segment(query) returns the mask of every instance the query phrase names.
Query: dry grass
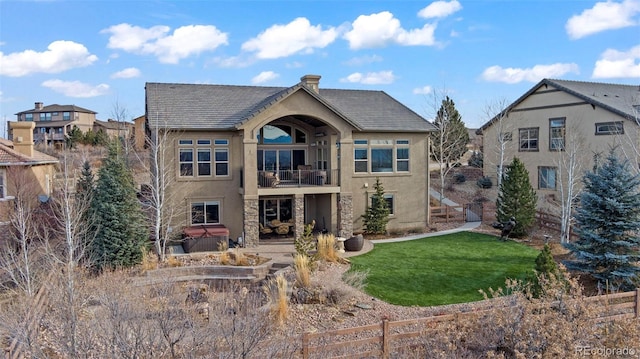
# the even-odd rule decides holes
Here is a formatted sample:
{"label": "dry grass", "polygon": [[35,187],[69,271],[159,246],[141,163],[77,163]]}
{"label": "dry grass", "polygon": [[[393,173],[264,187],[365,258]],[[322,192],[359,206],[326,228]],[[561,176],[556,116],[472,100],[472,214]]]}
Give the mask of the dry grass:
{"label": "dry grass", "polygon": [[182,262],[175,256],[173,255],[169,255],[167,258],[167,265],[170,267],[180,267],[182,266]]}
{"label": "dry grass", "polygon": [[231,262],[231,257],[229,252],[227,251],[223,251],[225,252],[221,252],[219,256],[219,260],[220,264],[225,265],[229,265]]}
{"label": "dry grass", "polygon": [[238,266],[249,266],[250,264],[249,258],[242,253],[239,249],[240,248],[235,248],[233,255],[235,261],[235,265]]}
{"label": "dry grass", "polygon": [[267,298],[270,311],[277,323],[282,326],[285,322],[288,316],[289,308],[288,287],[288,283],[286,279],[283,275],[279,275],[269,281],[263,286],[263,290]]}
{"label": "dry grass", "polygon": [[141,265],[142,270],[144,271],[157,269],[158,267],[158,257],[151,252],[149,251],[144,251],[143,254]]}
{"label": "dry grass", "polygon": [[320,234],[317,238],[317,254],[319,259],[325,261],[334,263],[339,261],[341,257],[339,255],[336,248],[336,240],[334,234]]}
{"label": "dry grass", "polygon": [[310,287],[311,278],[311,274],[310,261],[309,257],[303,254],[296,254],[294,257],[294,267],[296,275],[296,283],[299,287],[306,288]]}

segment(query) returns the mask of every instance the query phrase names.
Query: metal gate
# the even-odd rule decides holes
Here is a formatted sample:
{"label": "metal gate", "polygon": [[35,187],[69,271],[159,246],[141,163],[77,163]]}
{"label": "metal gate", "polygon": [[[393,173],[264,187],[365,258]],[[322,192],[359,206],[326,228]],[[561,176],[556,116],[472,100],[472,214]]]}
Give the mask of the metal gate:
{"label": "metal gate", "polygon": [[483,207],[482,203],[475,202],[473,203],[468,203],[464,205],[465,221],[468,222],[482,222]]}

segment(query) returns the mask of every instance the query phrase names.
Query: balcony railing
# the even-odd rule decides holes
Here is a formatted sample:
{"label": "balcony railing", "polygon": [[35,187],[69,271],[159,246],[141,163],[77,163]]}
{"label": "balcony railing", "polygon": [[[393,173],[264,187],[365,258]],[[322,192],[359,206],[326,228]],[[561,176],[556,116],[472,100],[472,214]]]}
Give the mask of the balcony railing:
{"label": "balcony railing", "polygon": [[258,171],[258,187],[264,187],[279,188],[286,187],[330,186],[339,186],[339,170],[335,169],[333,170],[291,170],[269,171]]}

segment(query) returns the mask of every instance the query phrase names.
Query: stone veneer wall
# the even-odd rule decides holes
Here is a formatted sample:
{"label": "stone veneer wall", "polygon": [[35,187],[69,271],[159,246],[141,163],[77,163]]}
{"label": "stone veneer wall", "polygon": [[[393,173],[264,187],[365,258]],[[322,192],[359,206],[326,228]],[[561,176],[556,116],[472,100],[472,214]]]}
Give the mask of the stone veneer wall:
{"label": "stone veneer wall", "polygon": [[244,229],[244,239],[245,247],[257,247],[259,243],[259,199],[244,199],[244,224],[243,222]]}
{"label": "stone veneer wall", "polygon": [[295,195],[294,200],[294,207],[293,211],[294,217],[294,238],[299,238],[304,232],[304,195]]}
{"label": "stone veneer wall", "polygon": [[339,194],[339,205],[338,207],[340,212],[339,215],[339,237],[350,238],[353,234],[353,200],[351,194]]}

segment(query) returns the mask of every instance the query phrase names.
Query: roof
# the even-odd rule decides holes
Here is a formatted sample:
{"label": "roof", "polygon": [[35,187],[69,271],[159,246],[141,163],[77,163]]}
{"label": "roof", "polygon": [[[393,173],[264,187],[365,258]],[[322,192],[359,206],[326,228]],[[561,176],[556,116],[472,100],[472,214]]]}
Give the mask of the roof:
{"label": "roof", "polygon": [[102,126],[106,129],[118,130],[119,129],[125,129],[129,127],[133,126],[133,123],[124,121],[120,121],[112,120],[105,121],[95,120],[94,125]]}
{"label": "roof", "polygon": [[300,83],[290,87],[273,87],[161,83],[147,83],[145,87],[146,91],[147,114],[150,124],[154,126],[165,126],[160,121],[167,121],[166,125],[178,129],[209,129],[232,130],[261,112],[286,98],[297,91],[304,91],[318,100],[357,129],[364,131],[413,131],[426,132],[434,129],[433,125],[410,109],[382,91],[327,89],[320,89],[319,94]]}
{"label": "roof", "polygon": [[98,113],[78,106],[72,105],[63,105],[53,104],[51,105],[44,106],[40,109],[35,108],[17,113],[14,115],[19,115],[29,113],[34,113],[55,112],[80,112],[85,113],[96,114]]}
{"label": "roof", "polygon": [[501,116],[507,113],[544,85],[551,86],[582,99],[587,103],[607,110],[625,118],[632,119],[637,117],[638,110],[633,108],[640,105],[640,86],[636,85],[628,85],[604,83],[549,79],[543,79],[499,114],[483,125],[478,131],[479,133],[489,126]]}
{"label": "roof", "polygon": [[13,149],[13,142],[5,139],[0,139],[0,166],[31,165],[37,165],[59,163],[58,159],[38,151],[34,150],[34,156],[32,157],[27,156],[18,152]]}

